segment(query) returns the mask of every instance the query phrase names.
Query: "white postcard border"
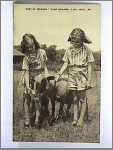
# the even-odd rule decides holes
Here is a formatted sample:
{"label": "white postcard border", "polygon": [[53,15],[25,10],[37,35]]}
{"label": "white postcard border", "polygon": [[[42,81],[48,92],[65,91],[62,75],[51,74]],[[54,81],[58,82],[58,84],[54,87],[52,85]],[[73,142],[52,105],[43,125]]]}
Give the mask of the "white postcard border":
{"label": "white postcard border", "polygon": [[[12,118],[13,104],[13,72],[11,68],[13,68],[13,19],[12,21],[13,15],[12,11],[13,9],[13,2],[11,1],[2,1],[1,14],[2,19],[1,26],[1,80],[1,144],[2,148],[111,148],[112,146],[112,2],[110,1],[92,1],[94,2],[101,3],[102,12],[101,29],[101,51],[102,57],[101,86],[101,103],[100,134],[100,144],[96,143],[65,143],[59,142],[61,143],[49,142],[13,142],[13,122]],[[90,2],[88,1],[83,1],[86,2]]]}

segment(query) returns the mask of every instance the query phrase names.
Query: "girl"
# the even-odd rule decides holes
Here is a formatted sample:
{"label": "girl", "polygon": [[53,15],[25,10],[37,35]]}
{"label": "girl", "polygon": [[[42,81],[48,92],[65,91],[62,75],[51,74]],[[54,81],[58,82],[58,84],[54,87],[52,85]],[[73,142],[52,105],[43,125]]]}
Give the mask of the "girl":
{"label": "girl", "polygon": [[[42,48],[41,50],[39,44],[35,38],[32,34],[26,34],[22,36],[24,37],[23,38],[21,44],[22,51],[25,55],[25,56],[23,60],[23,64],[22,68],[23,72],[21,78],[21,80],[24,84],[24,95],[31,95],[33,99],[34,95],[35,97],[36,91],[36,77],[38,81],[40,84],[43,75],[47,75],[48,73],[48,71],[46,66],[47,58],[46,53]],[[32,105],[32,102],[27,98],[25,98],[24,101],[25,119],[25,126],[29,126],[30,123],[29,110],[30,112],[29,108],[30,102]],[[36,116],[35,123],[38,123],[38,118],[39,112],[37,104],[39,104],[35,102],[36,106]]]}
{"label": "girl", "polygon": [[[87,99],[86,96],[86,89],[87,89],[92,86],[91,83],[92,78],[91,77],[92,63],[94,63],[94,59],[93,55],[91,51],[84,43],[90,44],[91,42],[86,36],[83,30],[79,28],[75,28],[70,34],[68,41],[69,41],[71,45],[66,51],[63,58],[64,63],[56,78],[57,81],[66,69],[67,69],[68,73],[68,85],[67,87],[69,92],[69,96],[73,97],[74,103],[74,120],[72,124],[74,125],[81,126],[83,123],[84,117],[86,110]],[[79,109],[79,101],[81,105],[81,109]],[[67,109],[71,108],[70,107],[69,105]]]}

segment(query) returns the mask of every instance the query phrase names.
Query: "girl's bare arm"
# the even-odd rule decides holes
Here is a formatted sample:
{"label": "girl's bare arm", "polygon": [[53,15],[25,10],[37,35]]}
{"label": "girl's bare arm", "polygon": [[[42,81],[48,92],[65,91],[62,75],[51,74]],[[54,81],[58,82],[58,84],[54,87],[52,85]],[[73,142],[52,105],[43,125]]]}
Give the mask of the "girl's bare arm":
{"label": "girl's bare arm", "polygon": [[67,67],[68,64],[69,63],[65,62],[62,67],[58,74],[61,75],[63,74]]}
{"label": "girl's bare arm", "polygon": [[57,75],[55,80],[58,81],[58,80],[62,74],[63,74],[67,67],[68,63],[66,61],[61,68],[61,69]]}
{"label": "girl's bare arm", "polygon": [[26,72],[26,70],[22,70],[22,73],[20,77],[19,86],[22,84],[23,84],[24,77]]}
{"label": "girl's bare arm", "polygon": [[20,81],[20,84],[24,84],[24,81],[26,83],[26,87],[29,88],[30,88],[29,85],[29,71],[27,70],[23,70],[22,73]]}
{"label": "girl's bare arm", "polygon": [[47,74],[48,74],[48,72],[47,65],[45,63],[44,69],[44,73]]}
{"label": "girl's bare arm", "polygon": [[92,65],[94,64],[90,63],[88,65],[88,81],[90,84],[91,80],[92,69]]}

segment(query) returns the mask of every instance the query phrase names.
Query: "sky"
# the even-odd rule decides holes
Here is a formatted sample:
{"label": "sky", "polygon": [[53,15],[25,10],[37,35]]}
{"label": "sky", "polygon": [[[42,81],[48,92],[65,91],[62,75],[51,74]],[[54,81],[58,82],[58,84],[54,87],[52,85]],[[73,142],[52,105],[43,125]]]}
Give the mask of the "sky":
{"label": "sky", "polygon": [[15,4],[14,7],[14,45],[18,45],[21,43],[22,37],[25,33],[30,33],[34,35],[40,44],[45,44],[48,46],[53,44],[57,45],[57,49],[63,48],[66,49],[70,44],[67,40],[71,31],[75,28],[78,27],[84,30],[87,36],[92,42],[92,44],[88,44],[88,45],[92,50],[93,51],[98,51],[101,49],[100,44],[100,8],[99,4],[91,4],[93,5],[87,4],[89,5],[78,4],[68,5],[70,4],[64,5],[53,5],[47,4],[49,5],[39,4],[34,5],[32,4]]}

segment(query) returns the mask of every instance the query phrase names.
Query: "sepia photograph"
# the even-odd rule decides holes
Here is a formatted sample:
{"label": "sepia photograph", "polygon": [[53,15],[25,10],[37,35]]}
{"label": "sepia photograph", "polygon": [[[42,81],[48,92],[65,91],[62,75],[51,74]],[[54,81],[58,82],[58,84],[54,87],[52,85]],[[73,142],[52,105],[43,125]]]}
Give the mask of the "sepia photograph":
{"label": "sepia photograph", "polygon": [[101,37],[100,32],[101,28],[100,24],[101,18],[101,9],[100,4],[47,4],[49,5],[41,4],[20,4],[14,3],[13,9],[13,142],[60,142],[83,143],[100,143],[100,122],[101,100]]}

